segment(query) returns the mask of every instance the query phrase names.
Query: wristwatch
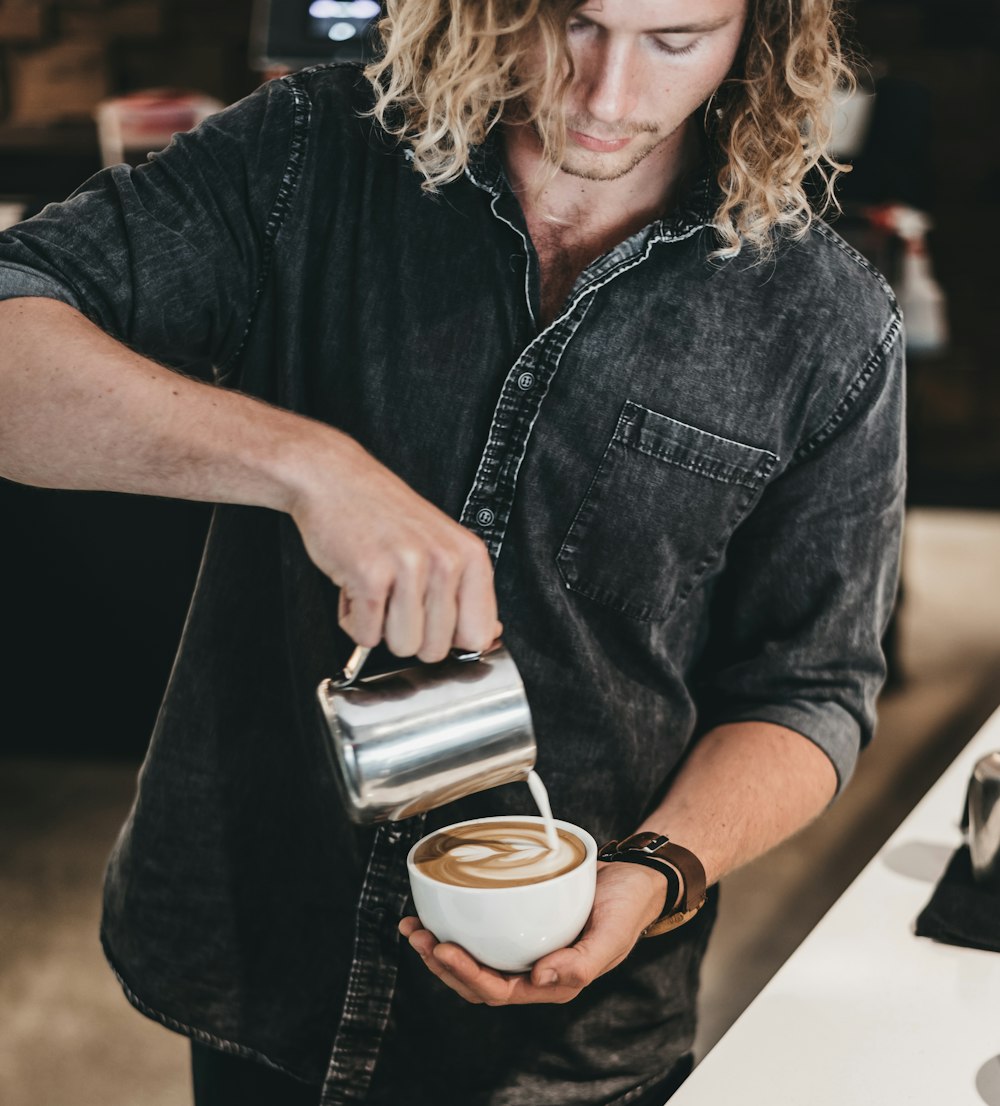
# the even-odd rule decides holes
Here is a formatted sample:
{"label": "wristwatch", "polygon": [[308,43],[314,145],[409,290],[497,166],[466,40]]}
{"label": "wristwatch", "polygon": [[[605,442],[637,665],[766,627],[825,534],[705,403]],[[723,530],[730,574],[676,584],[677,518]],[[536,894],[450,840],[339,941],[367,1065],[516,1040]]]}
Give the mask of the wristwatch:
{"label": "wristwatch", "polygon": [[641,932],[641,937],[655,936],[675,929],[692,919],[706,901],[706,875],[703,865],[694,854],[685,848],[672,842],[665,836],[650,832],[638,832],[620,842],[612,840],[600,847],[597,860],[608,862],[625,862],[641,864],[659,870],[667,879],[667,891],[663,913]]}

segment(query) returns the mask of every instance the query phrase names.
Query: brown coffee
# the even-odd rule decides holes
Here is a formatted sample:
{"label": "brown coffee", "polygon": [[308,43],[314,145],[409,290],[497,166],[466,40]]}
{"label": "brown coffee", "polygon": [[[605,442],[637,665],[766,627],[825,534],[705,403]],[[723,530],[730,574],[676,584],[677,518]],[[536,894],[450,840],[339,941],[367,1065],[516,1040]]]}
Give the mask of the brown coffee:
{"label": "brown coffee", "polygon": [[570,831],[557,826],[557,847],[553,851],[547,844],[544,824],[512,819],[476,822],[442,831],[430,837],[418,846],[413,861],[419,871],[430,878],[452,885],[480,888],[528,885],[552,879],[573,869],[586,859],[586,847],[583,841]]}

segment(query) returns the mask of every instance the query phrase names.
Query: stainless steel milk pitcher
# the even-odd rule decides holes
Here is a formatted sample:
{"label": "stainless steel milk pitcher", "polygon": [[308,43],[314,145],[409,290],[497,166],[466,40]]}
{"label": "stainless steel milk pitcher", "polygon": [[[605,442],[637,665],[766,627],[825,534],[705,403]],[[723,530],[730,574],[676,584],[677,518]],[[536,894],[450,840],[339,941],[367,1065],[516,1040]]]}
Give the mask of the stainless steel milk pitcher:
{"label": "stainless steel milk pitcher", "polygon": [[437,664],[420,664],[385,674],[359,678],[369,650],[358,646],[339,677],[323,680],[316,691],[326,725],[324,737],[347,810],[354,821],[363,824],[399,820],[499,784],[526,779],[536,760],[536,747],[530,712],[519,672],[506,647],[496,645],[484,654],[453,651],[449,658]]}
{"label": "stainless steel milk pitcher", "polygon": [[1000,891],[1000,751],[983,756],[977,763],[970,781],[967,803],[968,835],[972,870],[976,880]]}

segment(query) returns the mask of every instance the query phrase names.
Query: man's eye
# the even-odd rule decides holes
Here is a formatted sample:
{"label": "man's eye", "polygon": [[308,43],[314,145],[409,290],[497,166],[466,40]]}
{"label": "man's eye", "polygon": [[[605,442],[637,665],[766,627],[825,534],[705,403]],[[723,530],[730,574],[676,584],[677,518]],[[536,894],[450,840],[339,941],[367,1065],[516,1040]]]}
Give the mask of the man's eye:
{"label": "man's eye", "polygon": [[665,40],[653,38],[654,44],[658,50],[673,57],[682,56],[691,53],[698,46],[699,39],[694,39],[687,44],[682,46],[672,44]]}

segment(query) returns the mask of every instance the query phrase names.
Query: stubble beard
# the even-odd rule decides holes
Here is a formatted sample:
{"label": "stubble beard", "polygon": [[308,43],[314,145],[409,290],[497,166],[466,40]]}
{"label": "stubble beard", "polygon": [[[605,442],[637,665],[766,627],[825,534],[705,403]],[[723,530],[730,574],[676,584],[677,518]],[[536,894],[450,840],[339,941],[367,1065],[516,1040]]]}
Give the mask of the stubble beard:
{"label": "stubble beard", "polygon": [[[619,133],[612,136],[598,135],[610,141],[626,137],[648,139],[636,150],[627,147],[621,152],[625,160],[618,161],[615,154],[602,154],[595,151],[567,148],[559,166],[560,171],[575,178],[593,181],[612,181],[620,179],[630,173],[659,147],[667,137],[654,124],[634,123],[621,129]],[[566,120],[567,129],[589,134],[595,129],[592,121],[585,117],[571,117]]]}
{"label": "stubble beard", "polygon": [[661,145],[663,139],[659,138],[656,142],[633,152],[629,151],[627,160],[614,164],[609,155],[591,154],[596,159],[594,163],[588,164],[582,159],[578,162],[572,154],[565,154],[559,167],[562,172],[569,176],[592,181],[612,181],[620,179],[630,173]]}

